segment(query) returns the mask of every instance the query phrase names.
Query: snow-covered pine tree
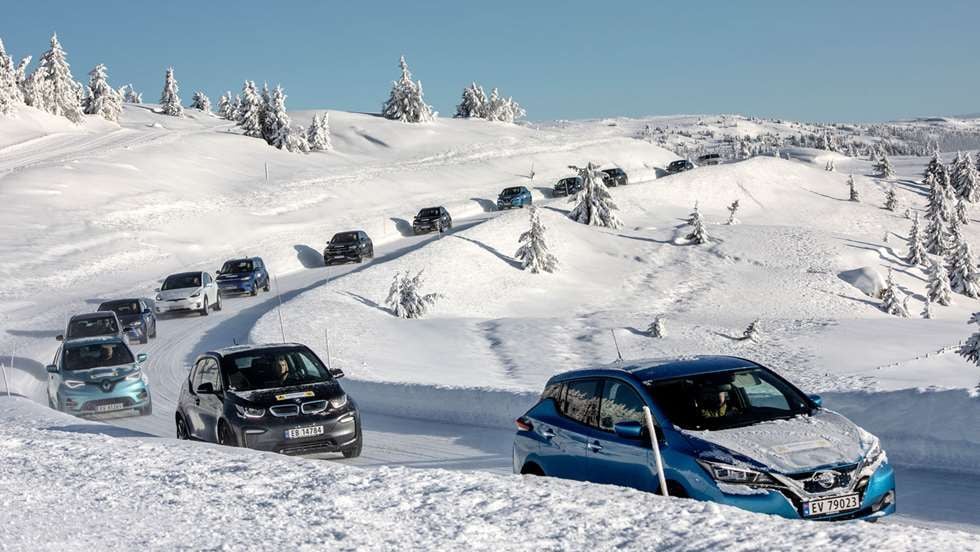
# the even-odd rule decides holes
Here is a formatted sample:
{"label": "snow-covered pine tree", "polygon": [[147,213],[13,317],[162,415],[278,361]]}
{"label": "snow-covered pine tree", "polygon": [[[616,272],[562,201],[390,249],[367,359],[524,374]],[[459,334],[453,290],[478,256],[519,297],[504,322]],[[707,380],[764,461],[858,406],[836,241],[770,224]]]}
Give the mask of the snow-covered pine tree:
{"label": "snow-covered pine tree", "polygon": [[964,154],[963,165],[959,171],[957,180],[954,183],[955,191],[959,198],[965,201],[973,203],[980,200],[980,176],[977,167],[974,163],[971,153]]}
{"label": "snow-covered pine tree", "polygon": [[761,320],[757,319],[752,321],[743,333],[742,339],[745,340],[757,341],[761,340],[762,336],[761,330],[759,327]]}
{"label": "snow-covered pine tree", "polygon": [[890,186],[885,193],[885,200],[884,207],[885,209],[893,212],[897,210],[898,204],[897,195],[894,186]]}
{"label": "snow-covered pine tree", "polygon": [[[980,331],[977,331],[959,348],[958,353],[974,364],[980,366]],[[967,324],[975,324],[980,325],[980,312],[975,312],[971,317]]]}
{"label": "snow-covered pine tree", "polygon": [[923,176],[923,183],[925,184],[930,175],[937,178],[940,168],[946,169],[940,155],[937,149],[934,153],[932,157],[928,163]]}
{"label": "snow-covered pine tree", "polygon": [[911,229],[907,240],[908,248],[908,253],[905,258],[906,262],[914,266],[925,265],[928,260],[927,252],[923,244],[919,228],[919,223],[918,212],[914,217]]}
{"label": "snow-covered pine tree", "polygon": [[222,94],[219,100],[218,111],[218,115],[223,118],[229,120],[234,120],[235,116],[231,91],[227,91]]}
{"label": "snow-covered pine tree", "polygon": [[929,301],[944,306],[949,306],[952,300],[952,289],[948,273],[942,262],[932,259],[928,271],[927,292],[926,294]]}
{"label": "snow-covered pine tree", "polygon": [[31,91],[28,95],[31,100],[30,105],[58,116],[63,116],[76,123],[81,122],[83,115],[81,104],[81,95],[82,85],[75,81],[71,73],[66,54],[59,42],[55,33],[50,40],[50,49],[41,56],[38,67],[24,85]]}
{"label": "snow-covered pine tree", "polygon": [[174,76],[174,71],[173,67],[169,67],[166,71],[165,82],[160,99],[161,111],[166,115],[177,117],[183,117],[183,108],[178,94],[179,90],[178,84]]}
{"label": "snow-covered pine tree", "polygon": [[288,134],[286,138],[285,149],[291,152],[309,153],[311,148],[307,136],[307,131],[301,126],[288,129]]}
{"label": "snow-covered pine tree", "polygon": [[505,98],[500,94],[498,89],[494,88],[491,93],[490,97],[485,104],[484,118],[488,120],[510,123],[514,123],[515,119],[525,116],[525,111],[511,97]]}
{"label": "snow-covered pine tree", "polygon": [[85,114],[98,115],[110,121],[117,122],[122,111],[122,101],[117,91],[110,86],[107,80],[107,71],[105,65],[99,64],[89,73],[90,77],[87,94],[83,101],[83,109]]}
{"label": "snow-covered pine tree", "polygon": [[407,271],[403,274],[397,272],[387,295],[386,303],[397,317],[410,319],[421,318],[425,313],[442,295],[437,293],[421,294],[423,271],[419,271],[413,278]]}
{"label": "snow-covered pine tree", "polygon": [[739,208],[740,204],[737,198],[727,209],[730,214],[729,218],[726,224],[729,225],[734,225],[739,223],[739,221],[736,217],[736,214]]}
{"label": "snow-covered pine tree", "polygon": [[860,202],[859,194],[857,190],[855,184],[854,176],[850,174],[847,182],[849,187],[849,200],[853,202]]}
{"label": "snow-covered pine tree", "polygon": [[958,229],[958,224],[953,224],[953,242],[948,255],[948,269],[950,277],[950,285],[953,291],[974,298],[980,297],[980,272],[977,267],[977,263],[968,242]]}
{"label": "snow-covered pine tree", "polygon": [[245,81],[243,87],[241,99],[236,118],[239,126],[242,128],[244,135],[252,137],[263,137],[263,130],[260,121],[260,113],[262,109],[261,101],[254,81]]}
{"label": "snow-covered pine tree", "polygon": [[691,213],[690,212],[687,219],[687,223],[689,226],[693,226],[698,218],[700,218],[699,206],[699,202],[700,201],[696,200],[694,208]]}
{"label": "snow-covered pine tree", "polygon": [[267,83],[264,83],[260,95],[260,101],[259,120],[262,130],[262,137],[268,142],[270,141],[274,130],[270,124],[269,119],[269,115],[274,109],[272,96]]}
{"label": "snow-covered pine tree", "polygon": [[690,225],[693,227],[691,233],[686,236],[687,242],[698,245],[707,243],[710,239],[706,231],[706,230],[703,218],[697,205],[696,206],[691,218]]}
{"label": "snow-covered pine tree", "polygon": [[126,84],[117,91],[124,103],[137,104],[142,104],[142,93],[136,91],[132,84]]}
{"label": "snow-covered pine tree", "polygon": [[879,151],[878,157],[874,164],[874,168],[878,177],[884,179],[890,179],[896,175],[888,157],[884,151]]}
{"label": "snow-covered pine tree", "polygon": [[17,67],[14,65],[13,60],[6,52],[2,40],[0,40],[0,114],[9,112],[14,106],[24,103],[24,98],[17,80]]}
{"label": "snow-covered pine tree", "polygon": [[329,132],[328,112],[319,116],[314,114],[312,121],[308,130],[307,139],[311,151],[328,151],[332,150],[332,145]]}
{"label": "snow-covered pine tree", "polygon": [[923,310],[921,314],[924,319],[933,319],[932,304],[930,299],[927,294],[925,298]]}
{"label": "snow-covered pine tree", "polygon": [[613,211],[618,209],[603,181],[598,166],[590,162],[583,168],[575,167],[583,181],[583,188],[570,200],[578,203],[568,216],[573,220],[586,225],[611,228],[620,228],[622,223]]}
{"label": "snow-covered pine tree", "polygon": [[394,81],[389,98],[383,105],[382,114],[385,118],[405,122],[414,123],[431,122],[436,116],[431,107],[424,102],[424,97],[421,81],[416,82],[412,80],[410,71],[403,55],[401,56],[399,64],[402,74],[398,81]]}
{"label": "snow-covered pine tree", "polygon": [[482,87],[474,82],[463,90],[461,103],[457,107],[455,118],[483,118],[486,112],[487,97]]}
{"label": "snow-covered pine tree", "polygon": [[195,91],[192,98],[191,108],[199,110],[207,114],[211,114],[211,103],[209,97],[202,91]]}
{"label": "snow-covered pine tree", "polygon": [[21,92],[25,97],[25,104],[26,102],[26,94],[25,90],[27,83],[28,76],[26,71],[33,57],[29,55],[21,59],[15,70],[15,79],[19,88],[20,88]]}
{"label": "snow-covered pine tree", "polygon": [[935,174],[928,174],[925,183],[929,189],[928,203],[926,209],[926,218],[928,222],[924,238],[924,244],[928,252],[944,256],[949,246],[947,232],[947,221],[950,217],[948,213],[949,207],[947,201],[947,195],[938,183]]}
{"label": "snow-covered pine tree", "polygon": [[652,337],[658,338],[662,338],[666,337],[666,333],[665,324],[663,316],[658,315],[652,323],[648,326],[647,333]]}
{"label": "snow-covered pine tree", "polygon": [[889,269],[885,287],[882,292],[882,308],[886,313],[901,317],[908,318],[910,315],[906,307],[904,300],[900,298],[900,292],[894,282],[892,276],[892,271]]}
{"label": "snow-covered pine tree", "polygon": [[959,224],[964,225],[969,224],[969,219],[965,200],[961,198],[958,198],[954,210],[954,219],[958,221]]}
{"label": "snow-covered pine tree", "polygon": [[285,108],[285,100],[286,96],[281,86],[277,85],[275,89],[272,93],[270,103],[266,111],[266,115],[264,131],[264,135],[267,142],[274,147],[281,149],[286,148],[290,135],[290,130],[291,122]]}
{"label": "snow-covered pine tree", "polygon": [[558,262],[556,257],[549,250],[545,238],[545,226],[541,223],[537,207],[531,206],[529,212],[530,228],[519,236],[520,246],[515,255],[516,259],[520,261],[524,270],[529,270],[533,274],[544,272],[553,273],[557,268]]}

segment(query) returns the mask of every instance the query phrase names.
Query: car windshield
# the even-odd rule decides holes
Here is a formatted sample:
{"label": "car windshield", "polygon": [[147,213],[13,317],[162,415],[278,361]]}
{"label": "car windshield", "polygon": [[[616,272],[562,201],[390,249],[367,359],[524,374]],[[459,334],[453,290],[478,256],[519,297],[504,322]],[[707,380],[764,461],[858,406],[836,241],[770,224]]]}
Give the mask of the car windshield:
{"label": "car windshield", "polygon": [[166,278],[161,288],[163,290],[169,290],[201,287],[201,273],[194,272],[196,273],[185,273],[172,275]]}
{"label": "car windshield", "polygon": [[69,322],[66,337],[72,339],[101,336],[106,335],[114,335],[119,332],[115,317],[111,315],[96,318],[74,319]]}
{"label": "car windshield", "polygon": [[681,160],[679,161],[675,161],[670,164],[671,167],[680,167],[685,165],[686,161]]}
{"label": "car windshield", "polygon": [[253,272],[253,262],[249,259],[241,259],[239,260],[235,260],[227,261],[222,267],[220,272],[223,274],[240,274]]}
{"label": "car windshield", "polygon": [[101,311],[111,311],[120,316],[136,315],[141,313],[139,302],[134,300],[123,300],[103,303],[98,310]]}
{"label": "car windshield", "polygon": [[126,345],[120,342],[110,342],[67,347],[64,352],[63,369],[67,371],[74,371],[102,367],[116,366],[126,364],[132,364],[134,361],[132,353]]}
{"label": "car windshield", "polygon": [[419,212],[419,217],[436,217],[440,216],[440,212],[438,208],[429,208],[423,209]]}
{"label": "car windshield", "polygon": [[232,390],[245,391],[286,387],[327,381],[333,379],[328,371],[314,355],[302,349],[274,349],[270,350],[250,351],[226,356],[222,362],[222,371],[227,387]]}
{"label": "car windshield", "polygon": [[784,381],[766,370],[757,368],[697,375],[661,381],[647,381],[645,384],[654,400],[673,425],[690,430],[719,430],[746,426],[772,420],[785,419],[810,413],[811,407],[809,400]]}
{"label": "car windshield", "polygon": [[520,187],[513,187],[509,188],[505,188],[502,193],[501,195],[513,195],[520,194],[522,190]]}
{"label": "car windshield", "polygon": [[330,243],[349,243],[357,241],[358,237],[357,232],[347,232],[343,233],[339,233],[333,236]]}

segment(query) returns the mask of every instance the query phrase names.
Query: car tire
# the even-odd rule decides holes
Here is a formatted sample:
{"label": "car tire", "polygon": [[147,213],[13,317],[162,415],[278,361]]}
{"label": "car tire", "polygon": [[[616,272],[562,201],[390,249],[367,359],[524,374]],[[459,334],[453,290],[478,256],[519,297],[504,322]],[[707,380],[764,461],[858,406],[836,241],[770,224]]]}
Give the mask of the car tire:
{"label": "car tire", "polygon": [[521,470],[521,475],[525,475],[536,476],[542,477],[546,475],[544,471],[537,463],[529,462],[524,465]]}
{"label": "car tire", "polygon": [[264,292],[268,292],[271,291],[270,282],[271,281],[267,278],[265,285],[263,289]]}
{"label": "car tire", "polygon": [[176,438],[179,440],[190,440],[190,435],[186,423],[181,415],[177,415],[175,424],[176,426]]}
{"label": "car tire", "polygon": [[209,314],[209,310],[208,301],[207,297],[205,297],[203,303],[203,305],[200,311],[201,316],[208,316]]}
{"label": "car tire", "polygon": [[341,452],[344,458],[355,458],[361,455],[363,443],[360,421],[358,420],[355,434],[356,438],[356,442],[352,445],[341,450]]}
{"label": "car tire", "polygon": [[359,264],[363,262],[364,258],[364,255],[358,255],[358,256],[355,262]]}
{"label": "car tire", "polygon": [[155,339],[157,336],[157,331],[156,322],[154,319],[153,326],[153,330],[149,337]]}
{"label": "car tire", "polygon": [[255,285],[254,284],[250,292],[250,295],[254,297],[255,296],[258,294],[258,287]]}
{"label": "car tire", "polygon": [[235,436],[228,425],[224,421],[220,421],[218,427],[218,444],[231,447],[238,447],[239,445]]}
{"label": "car tire", "polygon": [[222,309],[222,305],[221,296],[219,292],[217,295],[216,293],[216,301],[213,310],[217,311],[221,311]]}

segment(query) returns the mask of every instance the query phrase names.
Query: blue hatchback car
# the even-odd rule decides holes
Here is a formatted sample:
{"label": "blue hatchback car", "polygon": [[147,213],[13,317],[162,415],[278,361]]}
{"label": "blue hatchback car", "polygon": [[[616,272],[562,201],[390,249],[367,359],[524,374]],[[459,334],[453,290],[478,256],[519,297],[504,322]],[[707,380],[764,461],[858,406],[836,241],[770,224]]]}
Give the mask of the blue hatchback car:
{"label": "blue hatchback car", "polygon": [[731,505],[756,512],[816,520],[876,519],[896,511],[895,476],[877,438],[837,413],[822,407],[819,396],[808,396],[773,371],[747,360],[720,355],[619,363],[603,368],[567,372],[550,378],[539,402],[518,420],[513,449],[514,473],[543,475],[631,487],[650,492],[660,491],[654,456],[642,408],[647,405],[654,421],[669,494]]}
{"label": "blue hatchback car", "polygon": [[145,353],[134,355],[124,340],[117,336],[98,336],[68,340],[58,350],[52,364],[47,366],[47,392],[49,406],[70,414],[79,416],[109,414],[119,412],[135,412],[140,415],[152,414],[152,402],[143,366],[147,358]]}
{"label": "blue hatchback car", "polygon": [[497,203],[497,209],[501,210],[513,208],[522,208],[526,205],[532,205],[532,196],[530,191],[524,186],[516,186],[503,189],[498,196]]}

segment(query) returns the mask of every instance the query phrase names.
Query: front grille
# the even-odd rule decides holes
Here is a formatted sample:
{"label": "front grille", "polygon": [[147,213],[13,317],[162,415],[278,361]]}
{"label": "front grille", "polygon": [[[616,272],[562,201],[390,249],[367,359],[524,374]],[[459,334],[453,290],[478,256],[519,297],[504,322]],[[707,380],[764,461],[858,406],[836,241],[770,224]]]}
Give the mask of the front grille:
{"label": "front grille", "polygon": [[102,399],[94,400],[85,402],[82,408],[83,411],[96,411],[99,406],[122,403],[124,408],[130,408],[133,404],[132,398],[127,397],[119,397],[121,398]]}
{"label": "front grille", "polygon": [[296,405],[281,405],[275,406],[269,408],[271,414],[278,417],[283,417],[294,416],[299,414],[299,407]]}
{"label": "front grille", "polygon": [[301,409],[302,413],[307,414],[314,414],[322,412],[327,409],[327,400],[317,400],[315,401],[310,401],[306,402],[301,405]]}
{"label": "front grille", "polygon": [[[842,466],[832,470],[820,470],[812,472],[806,472],[789,475],[790,478],[800,482],[807,493],[818,494],[834,490],[848,487],[851,483],[854,471],[858,468],[858,464],[852,464],[854,465]],[[828,487],[822,485],[813,479],[814,475],[824,471],[834,472],[834,479],[832,485]]]}

